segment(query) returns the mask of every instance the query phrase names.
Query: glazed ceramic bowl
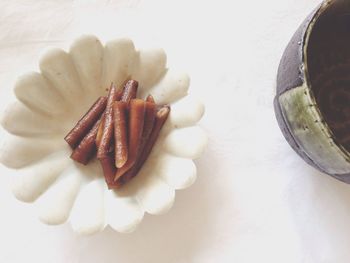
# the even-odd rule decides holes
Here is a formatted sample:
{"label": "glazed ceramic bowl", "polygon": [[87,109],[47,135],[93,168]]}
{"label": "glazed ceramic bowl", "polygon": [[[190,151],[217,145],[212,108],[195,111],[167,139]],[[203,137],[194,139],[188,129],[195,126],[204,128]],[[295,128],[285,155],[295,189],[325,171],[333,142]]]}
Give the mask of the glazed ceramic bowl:
{"label": "glazed ceramic bowl", "polygon": [[296,32],[285,51],[278,70],[277,85],[277,94],[274,102],[276,115],[281,129],[285,137],[294,150],[308,163],[319,170],[345,182],[350,183],[350,53],[350,0],[328,0],[320,4],[307,18]]}
{"label": "glazed ceramic bowl", "polygon": [[[6,166],[13,169],[13,192],[16,198],[24,202],[32,203],[41,221],[52,226],[69,222],[76,233],[91,234],[102,230],[108,225],[120,232],[132,232],[142,220],[145,212],[156,215],[164,213],[170,209],[174,201],[175,190],[187,188],[196,180],[196,167],[193,161],[203,152],[208,138],[201,128],[196,125],[204,113],[204,105],[188,94],[189,84],[189,76],[166,67],[166,55],[162,49],[146,50],[136,50],[131,39],[118,39],[107,42],[104,47],[96,36],[84,36],[73,42],[68,53],[60,49],[53,49],[46,52],[39,62],[40,72],[32,72],[20,77],[15,86],[14,91],[18,100],[8,106],[2,117],[2,125],[8,133],[1,141],[0,152],[0,161]],[[139,96],[143,98],[151,93],[158,104],[171,104],[171,113],[149,158],[138,175],[120,190],[108,190],[99,163],[95,160],[86,166],[78,164],[69,158],[71,151],[64,141],[65,136],[99,95],[104,95],[111,82],[119,86],[129,77],[139,81]]]}

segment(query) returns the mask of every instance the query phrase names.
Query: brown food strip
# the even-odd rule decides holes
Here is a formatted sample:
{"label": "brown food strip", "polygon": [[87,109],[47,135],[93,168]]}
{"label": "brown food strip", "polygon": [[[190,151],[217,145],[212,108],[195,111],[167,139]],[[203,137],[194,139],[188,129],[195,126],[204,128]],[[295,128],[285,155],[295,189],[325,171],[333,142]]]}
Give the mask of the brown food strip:
{"label": "brown food strip", "polygon": [[114,180],[115,172],[116,174],[116,169],[114,165],[115,162],[113,158],[113,154],[111,154],[99,160],[102,168],[105,180],[109,189],[114,188],[115,188],[114,184],[115,184]]}
{"label": "brown food strip", "polygon": [[144,124],[139,151],[139,155],[140,155],[144,148],[146,144],[153,129],[157,112],[157,108],[155,103],[150,102],[146,102],[145,107],[145,111]]}
{"label": "brown food strip", "polygon": [[141,166],[147,159],[152,150],[153,147],[156,142],[161,130],[167,119],[169,115],[170,111],[170,107],[168,106],[163,106],[162,108],[158,110],[155,119],[155,123],[152,131],[140,157],[140,160]]}
{"label": "brown food strip", "polygon": [[140,99],[134,99],[130,101],[129,123],[128,124],[129,128],[128,151],[128,159],[124,166],[117,170],[115,177],[115,181],[116,180],[131,168],[135,163],[137,158],[142,136],[144,122],[145,106],[145,102]]}
{"label": "brown food strip", "polygon": [[102,128],[102,133],[100,141],[98,143],[98,147],[97,158],[99,159],[104,158],[108,154],[112,140],[113,136],[113,105],[117,98],[118,93],[117,92],[116,87],[112,84],[109,91],[107,102],[106,110],[105,110],[103,118],[104,118],[103,122],[100,122],[104,125],[100,125]]}
{"label": "brown food strip", "polygon": [[155,103],[154,97],[150,94],[149,94],[146,99],[146,102]]}
{"label": "brown food strip", "polygon": [[155,119],[154,126],[145,146],[136,163],[131,169],[116,181],[115,188],[119,188],[120,187],[129,181],[138,174],[138,173],[148,158],[156,142],[160,132],[169,115],[170,111],[170,107],[168,106],[163,106],[157,113]]}
{"label": "brown food strip", "polygon": [[129,104],[131,100],[136,98],[137,94],[138,86],[138,82],[134,80],[129,80],[125,83],[124,87],[123,94],[121,98],[121,101],[123,101]]}
{"label": "brown food strip", "polygon": [[[102,135],[104,127],[105,119],[105,112],[104,112],[101,120],[97,135],[96,140],[96,144],[98,148],[101,142]],[[119,89],[117,92],[116,97],[116,101],[117,101],[121,100],[122,94],[123,96],[123,89]],[[113,86],[113,83],[112,84]]]}
{"label": "brown food strip", "polygon": [[86,165],[96,152],[96,145],[95,141],[100,121],[100,118],[95,124],[93,127],[74,150],[70,157],[74,160],[85,165]]}
{"label": "brown food strip", "polygon": [[124,89],[122,88],[120,89],[118,89],[116,95],[115,101],[120,101],[122,98],[124,91]]}
{"label": "brown food strip", "polygon": [[[157,111],[156,106],[154,103],[146,102],[145,107],[144,122],[141,139],[136,159],[137,161],[134,163],[137,163],[145,146],[153,129],[155,121]],[[117,157],[117,151],[116,153],[116,159]],[[116,166],[119,168],[122,166]]]}
{"label": "brown food strip", "polygon": [[115,158],[115,165],[117,168],[121,168],[127,162],[128,158],[128,152],[127,119],[127,106],[126,102],[120,101],[116,101],[118,102],[114,102],[113,109],[114,126]]}
{"label": "brown food strip", "polygon": [[104,96],[97,99],[97,100],[88,111],[78,122],[72,130],[66,135],[65,140],[70,146],[73,150],[76,147],[93,126],[96,122],[101,116],[106,107],[107,102],[107,98]]}
{"label": "brown food strip", "polygon": [[100,146],[102,136],[103,130],[105,119],[104,113],[103,113],[98,129],[96,139],[96,146],[99,147],[99,144]]}

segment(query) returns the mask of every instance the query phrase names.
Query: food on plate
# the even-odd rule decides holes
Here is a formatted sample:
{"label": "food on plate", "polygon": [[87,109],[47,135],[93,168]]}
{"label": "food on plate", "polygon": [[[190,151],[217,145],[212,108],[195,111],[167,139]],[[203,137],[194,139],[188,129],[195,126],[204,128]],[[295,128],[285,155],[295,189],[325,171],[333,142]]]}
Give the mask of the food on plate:
{"label": "food on plate", "polygon": [[88,111],[78,122],[73,129],[69,132],[65,138],[66,142],[70,145],[72,149],[74,149],[97,121],[100,117],[104,111],[107,103],[107,98],[103,96],[103,97],[98,98],[97,100]]}
{"label": "food on plate", "polygon": [[150,154],[161,130],[170,112],[170,106],[164,105],[156,105],[154,98],[149,94],[145,100],[137,98],[138,81],[133,80],[127,80],[122,89],[117,89],[113,83],[109,89],[108,96],[104,96],[99,98],[84,116],[69,133],[65,138],[68,144],[72,147],[73,151],[71,158],[75,161],[85,165],[91,160],[96,153],[104,174],[105,180],[110,189],[115,189],[120,187],[135,177]]}

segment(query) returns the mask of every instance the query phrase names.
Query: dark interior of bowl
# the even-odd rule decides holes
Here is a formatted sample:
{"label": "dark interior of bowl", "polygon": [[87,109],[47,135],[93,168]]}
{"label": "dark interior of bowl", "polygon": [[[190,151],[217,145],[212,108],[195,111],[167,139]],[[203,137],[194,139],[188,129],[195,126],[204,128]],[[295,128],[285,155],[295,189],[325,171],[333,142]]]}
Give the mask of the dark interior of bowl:
{"label": "dark interior of bowl", "polygon": [[315,24],[310,36],[307,48],[307,66],[310,84],[324,119],[330,128],[334,136],[335,141],[350,152],[350,0],[338,0],[331,3],[319,18]]}

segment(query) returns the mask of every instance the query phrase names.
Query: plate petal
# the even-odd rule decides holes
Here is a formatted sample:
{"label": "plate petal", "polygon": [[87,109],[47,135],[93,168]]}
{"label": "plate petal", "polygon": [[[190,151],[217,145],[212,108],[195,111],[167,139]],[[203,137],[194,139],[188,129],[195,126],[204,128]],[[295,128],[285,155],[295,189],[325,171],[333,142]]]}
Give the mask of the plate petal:
{"label": "plate petal", "polygon": [[68,218],[72,207],[82,182],[82,176],[79,171],[73,164],[68,167],[65,170],[58,180],[40,197],[36,203],[40,220],[45,223],[51,225],[56,225],[64,223]]}
{"label": "plate petal", "polygon": [[101,84],[102,68],[103,52],[103,47],[100,41],[94,36],[86,35],[76,40],[72,45],[70,49],[70,53],[72,57],[74,64],[80,79],[81,84],[87,92],[89,92],[92,94],[96,94],[96,96],[101,96],[102,91]]}
{"label": "plate petal", "polygon": [[168,121],[166,122],[170,122],[175,128],[195,125],[202,117],[204,114],[205,109],[203,103],[196,99],[190,96],[186,96],[186,97],[182,99],[171,105],[171,110]]}
{"label": "plate petal", "polygon": [[154,214],[163,214],[167,212],[172,206],[174,202],[175,194],[174,189],[167,184],[158,174],[157,168],[163,160],[162,155],[167,154],[156,149],[156,151],[153,151],[144,165],[135,178],[134,178],[126,185],[120,191],[125,195],[135,195],[140,204],[147,213]]}
{"label": "plate petal", "polygon": [[21,168],[34,162],[61,148],[64,149],[65,145],[61,142],[54,138],[50,139],[50,138],[45,139],[39,138],[27,138],[15,136],[5,132],[1,139],[0,148],[0,162],[9,168]]}
{"label": "plate petal", "polygon": [[133,42],[129,39],[120,39],[108,42],[107,42],[104,49],[103,63],[102,82],[102,89],[108,89],[112,82],[118,87],[129,77],[133,64],[137,54]]}
{"label": "plate petal", "polygon": [[105,224],[104,209],[104,194],[105,184],[103,178],[98,180],[94,180],[82,188],[73,206],[69,220],[74,231],[81,234],[92,234],[100,231],[104,228]]}
{"label": "plate petal", "polygon": [[148,95],[147,92],[155,83],[157,83],[162,76],[166,71],[166,59],[167,61],[166,55],[163,49],[152,49],[148,50],[143,50],[139,51],[137,58],[135,61],[132,72],[132,79],[138,80],[140,89],[139,90],[140,97],[145,97]]}
{"label": "plate petal", "polygon": [[76,104],[76,101],[82,97],[83,88],[80,83],[78,75],[71,57],[64,51],[60,49],[52,49],[45,53],[40,60],[39,65],[41,71],[44,77],[48,79],[55,88],[64,98],[72,106]]}
{"label": "plate petal", "polygon": [[126,233],[133,232],[142,220],[144,213],[138,202],[135,198],[126,196],[120,196],[114,191],[105,190],[107,191],[106,206],[108,213],[108,222],[110,226],[114,229],[119,232]]}
{"label": "plate petal", "polygon": [[195,159],[201,155],[205,148],[208,140],[207,136],[203,130],[197,126],[192,126],[194,127],[189,127],[175,130],[171,131],[165,139],[163,143],[164,147],[168,152],[180,157]]}
{"label": "plate petal", "polygon": [[16,83],[14,89],[15,94],[18,100],[19,100],[31,109],[46,113],[53,116],[60,115],[65,112],[65,109],[67,105],[66,101],[64,99],[50,83],[39,73],[35,72],[31,72],[24,75],[19,78]]}
{"label": "plate petal", "polygon": [[61,127],[57,121],[51,117],[47,115],[34,111],[28,108],[20,102],[16,101],[8,105],[3,114],[1,120],[1,124],[8,132],[19,136],[23,136],[36,137],[41,136],[45,134],[53,134],[62,133]]}
{"label": "plate petal", "polygon": [[41,161],[35,164],[20,170],[18,170],[18,175],[15,176],[12,186],[12,191],[16,198],[24,202],[34,202],[41,194],[45,192],[54,181],[58,178],[61,173],[66,167],[70,161],[68,157],[70,155],[65,151],[61,151],[53,154],[49,156]]}
{"label": "plate petal", "polygon": [[187,94],[190,84],[190,80],[187,74],[183,73],[174,72],[169,69],[163,77],[154,87],[149,90],[149,94],[153,95],[154,98],[157,104],[168,104],[176,101],[183,97]]}
{"label": "plate petal", "polygon": [[194,183],[196,179],[197,170],[194,162],[190,159],[183,158],[177,157],[164,153],[163,152],[161,159],[158,163],[156,169],[159,176],[172,187],[176,189],[184,189],[188,187]]}
{"label": "plate petal", "polygon": [[[144,210],[150,214],[158,215],[166,213],[172,206],[174,202],[175,198],[175,190],[162,180],[157,174],[153,173],[154,174],[149,174],[145,176],[142,185],[139,189],[137,194],[137,198]],[[142,175],[137,175],[141,178],[142,178]]]}

